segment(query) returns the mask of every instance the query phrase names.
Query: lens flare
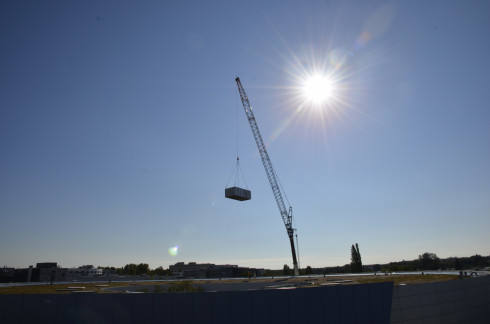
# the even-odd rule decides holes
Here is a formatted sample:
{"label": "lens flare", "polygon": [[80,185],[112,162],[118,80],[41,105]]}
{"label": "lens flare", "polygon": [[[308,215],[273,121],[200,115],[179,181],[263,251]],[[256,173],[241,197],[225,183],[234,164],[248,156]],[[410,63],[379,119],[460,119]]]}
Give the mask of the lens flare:
{"label": "lens flare", "polygon": [[168,248],[170,249],[168,251],[171,256],[177,256],[178,254],[178,252],[179,246],[175,246],[175,247]]}
{"label": "lens flare", "polygon": [[341,48],[337,48],[332,50],[328,56],[329,61],[332,66],[337,69],[340,69],[346,62],[349,56],[349,52],[348,51]]}

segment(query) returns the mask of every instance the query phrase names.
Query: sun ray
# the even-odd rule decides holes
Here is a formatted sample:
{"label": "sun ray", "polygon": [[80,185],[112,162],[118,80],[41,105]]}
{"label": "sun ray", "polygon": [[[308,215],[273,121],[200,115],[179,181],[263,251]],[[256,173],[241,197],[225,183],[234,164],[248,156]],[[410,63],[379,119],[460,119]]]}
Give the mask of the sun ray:
{"label": "sun ray", "polygon": [[[361,116],[380,122],[373,114],[371,109],[367,109],[366,96],[366,90],[372,87],[367,82],[369,76],[366,72],[378,64],[382,63],[386,56],[379,48],[371,48],[367,50],[365,45],[371,41],[362,30],[352,38],[349,45],[342,47],[335,40],[335,23],[320,28],[316,28],[299,42],[294,45],[286,40],[275,25],[269,22],[275,37],[269,38],[264,34],[259,34],[277,54],[275,60],[271,61],[255,53],[269,63],[273,70],[279,70],[284,76],[282,83],[256,85],[255,88],[272,89],[270,96],[274,98],[271,108],[275,109],[281,120],[278,125],[268,136],[268,145],[272,144],[276,139],[285,134],[291,135],[300,131],[305,137],[322,136],[327,142],[339,126],[349,132],[355,128],[356,120]],[[319,31],[331,29],[331,34],[327,35]],[[365,46],[358,46],[362,40]]]}

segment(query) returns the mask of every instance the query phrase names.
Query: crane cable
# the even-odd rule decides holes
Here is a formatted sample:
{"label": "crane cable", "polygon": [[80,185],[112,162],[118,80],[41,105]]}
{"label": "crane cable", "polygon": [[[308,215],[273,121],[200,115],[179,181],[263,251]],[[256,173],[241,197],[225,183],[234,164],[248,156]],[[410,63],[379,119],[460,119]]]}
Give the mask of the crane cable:
{"label": "crane cable", "polygon": [[237,162],[239,159],[239,123],[238,116],[239,112],[238,107],[238,99],[236,95],[235,97],[235,102],[236,120],[236,148]]}
{"label": "crane cable", "polygon": [[236,187],[240,185],[240,179],[239,175],[241,174],[247,190],[249,189],[242,170],[241,170],[239,162],[239,110],[238,97],[235,97],[236,122],[236,163],[232,172],[225,187],[226,188],[230,182],[230,181],[233,176],[234,173],[235,175],[235,179],[234,186]]}
{"label": "crane cable", "polygon": [[277,179],[282,192],[283,193],[286,200],[289,206],[290,208],[291,206],[291,205],[286,194],[285,190],[284,190],[281,182],[277,174],[274,169],[274,171],[276,178]]}

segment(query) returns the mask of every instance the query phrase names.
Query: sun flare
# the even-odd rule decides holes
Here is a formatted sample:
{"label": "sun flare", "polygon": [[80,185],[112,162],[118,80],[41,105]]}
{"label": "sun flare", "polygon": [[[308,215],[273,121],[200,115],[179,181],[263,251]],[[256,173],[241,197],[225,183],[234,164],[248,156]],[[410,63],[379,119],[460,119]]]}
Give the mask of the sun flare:
{"label": "sun flare", "polygon": [[306,99],[311,102],[317,104],[321,104],[325,103],[331,99],[334,93],[334,85],[331,79],[323,75],[315,75],[306,79],[303,88],[303,93]]}

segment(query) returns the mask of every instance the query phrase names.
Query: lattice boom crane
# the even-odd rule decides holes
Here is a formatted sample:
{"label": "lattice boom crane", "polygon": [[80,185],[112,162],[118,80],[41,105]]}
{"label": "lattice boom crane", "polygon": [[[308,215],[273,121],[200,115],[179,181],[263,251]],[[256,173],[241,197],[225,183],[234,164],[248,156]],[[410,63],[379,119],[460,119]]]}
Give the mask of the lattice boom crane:
{"label": "lattice boom crane", "polygon": [[248,120],[256,143],[261,156],[262,161],[272,190],[283,221],[285,225],[290,242],[295,275],[298,276],[299,272],[294,241],[294,230],[292,226],[292,207],[289,205],[289,210],[287,209],[283,199],[281,189],[279,185],[278,180],[261,135],[251,106],[247,96],[238,76],[235,80],[237,84],[244,110]]}

